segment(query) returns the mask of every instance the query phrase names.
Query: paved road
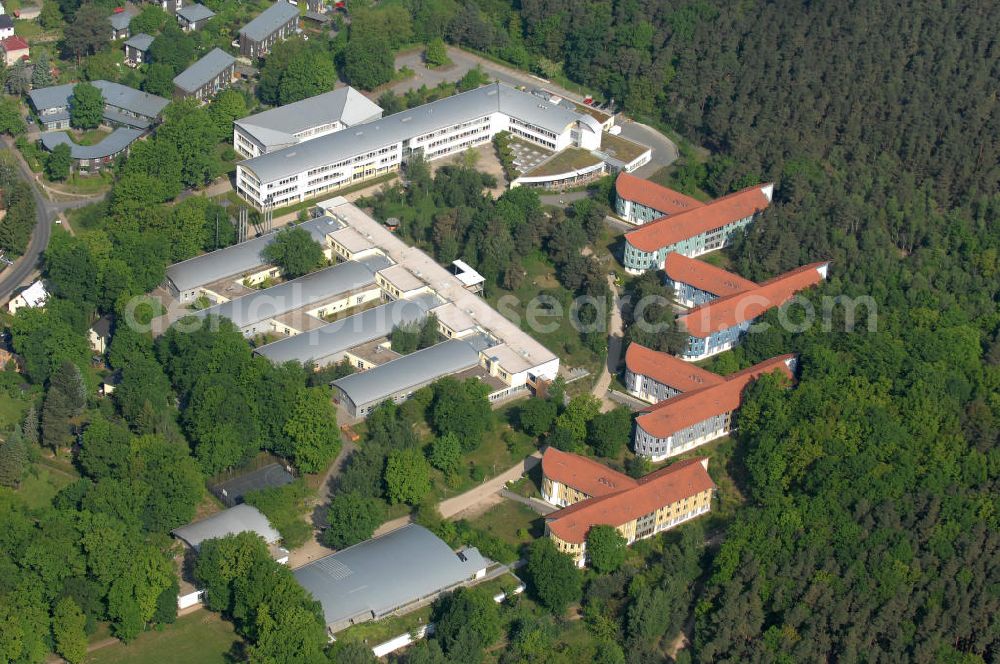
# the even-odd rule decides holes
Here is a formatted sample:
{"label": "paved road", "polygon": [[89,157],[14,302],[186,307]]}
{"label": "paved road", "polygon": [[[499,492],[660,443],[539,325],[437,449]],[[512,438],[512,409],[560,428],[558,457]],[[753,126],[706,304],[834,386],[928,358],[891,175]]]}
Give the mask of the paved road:
{"label": "paved road", "polygon": [[579,191],[575,192],[569,192],[561,194],[549,194],[539,195],[542,205],[564,206],[581,199],[587,198],[591,194],[587,191]]}
{"label": "paved road", "polygon": [[[422,51],[412,51],[398,55],[395,61],[396,68],[406,66],[414,71],[415,76],[395,84],[391,89],[399,94],[424,85],[431,88],[444,81],[453,82],[478,65],[492,78],[513,86],[543,87],[576,102],[582,102],[583,96],[522,71],[500,65],[479,56],[454,47],[448,47],[448,55],[454,65],[438,69],[428,69],[422,61]],[[670,139],[651,127],[620,116],[621,136],[652,148],[651,161],[633,173],[639,177],[647,177],[662,167],[672,164],[679,156],[677,147]]]}

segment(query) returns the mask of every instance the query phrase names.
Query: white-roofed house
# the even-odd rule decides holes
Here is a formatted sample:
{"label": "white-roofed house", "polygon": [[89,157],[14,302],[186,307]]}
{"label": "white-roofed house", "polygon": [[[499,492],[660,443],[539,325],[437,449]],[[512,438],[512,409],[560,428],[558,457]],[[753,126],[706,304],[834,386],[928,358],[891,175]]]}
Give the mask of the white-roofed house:
{"label": "white-roofed house", "polygon": [[48,297],[48,293],[42,281],[38,280],[33,283],[12,298],[8,304],[8,309],[12,314],[22,307],[35,308],[43,308]]}

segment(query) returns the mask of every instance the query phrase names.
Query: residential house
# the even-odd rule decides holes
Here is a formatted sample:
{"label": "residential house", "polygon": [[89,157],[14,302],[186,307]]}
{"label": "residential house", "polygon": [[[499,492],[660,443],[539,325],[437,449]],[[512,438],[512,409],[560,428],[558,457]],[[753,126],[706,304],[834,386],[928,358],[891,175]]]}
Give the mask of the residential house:
{"label": "residential house", "polygon": [[125,63],[129,66],[136,67],[144,63],[148,60],[148,53],[154,37],[145,33],[137,33],[124,42],[125,56]]}
{"label": "residential house", "polygon": [[130,35],[130,31],[129,26],[136,13],[133,9],[129,8],[117,7],[108,18],[111,25],[111,40],[127,39]]}
{"label": "residential house", "polygon": [[219,48],[215,48],[173,79],[176,95],[185,98],[193,98],[204,101],[231,85],[235,69],[235,58]]}
{"label": "residential house", "polygon": [[14,36],[14,26],[13,19],[8,14],[2,14],[0,17],[0,39],[2,39]]}
{"label": "residential house", "polygon": [[141,130],[127,127],[118,127],[98,143],[91,145],[80,145],[73,141],[65,131],[48,132],[41,134],[41,141],[44,148],[49,151],[61,144],[69,145],[73,162],[72,168],[76,172],[93,174],[113,166],[119,156],[127,154],[132,143],[137,140],[145,133]]}
{"label": "residential house", "polygon": [[298,7],[283,0],[279,0],[239,30],[240,55],[252,59],[261,57],[269,52],[272,46],[278,41],[282,40],[295,33],[297,27],[299,15]]}
{"label": "residential house", "polygon": [[5,64],[9,67],[15,64],[20,60],[27,60],[29,57],[29,44],[21,37],[16,35],[4,38],[0,42],[0,48],[3,52]]}
{"label": "residential house", "polygon": [[38,280],[31,284],[25,289],[14,295],[8,303],[8,311],[13,314],[22,307],[35,308],[43,308],[48,297],[48,293],[42,281]]}
{"label": "residential house", "polygon": [[185,5],[178,9],[176,15],[179,24],[184,31],[189,32],[201,29],[216,14],[211,10],[198,2],[190,5]]}
{"label": "residential house", "polygon": [[543,497],[547,502],[563,508],[545,517],[545,532],[560,551],[571,556],[581,568],[587,562],[587,537],[593,527],[600,525],[615,528],[628,544],[653,536],[709,512],[716,486],[707,472],[708,458],[696,458],[684,460],[635,480],[591,459],[549,447],[542,457]]}
{"label": "residential house", "polygon": [[105,315],[98,319],[90,328],[88,332],[88,337],[91,349],[96,353],[103,355],[106,352],[111,340],[112,335],[113,319],[110,315]]}

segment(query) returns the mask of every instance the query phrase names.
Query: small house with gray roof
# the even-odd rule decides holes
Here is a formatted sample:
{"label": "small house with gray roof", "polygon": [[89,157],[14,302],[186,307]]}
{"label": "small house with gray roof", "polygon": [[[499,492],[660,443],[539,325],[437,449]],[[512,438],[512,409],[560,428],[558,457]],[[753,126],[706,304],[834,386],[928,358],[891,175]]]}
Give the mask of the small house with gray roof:
{"label": "small house with gray roof", "polygon": [[253,59],[267,54],[275,43],[295,33],[297,27],[299,15],[299,8],[283,0],[279,0],[239,30],[240,55]]}
{"label": "small house with gray roof", "polygon": [[147,61],[149,49],[155,37],[145,33],[137,33],[124,42],[125,64],[132,67],[136,67]]}
{"label": "small house with gray roof", "polygon": [[117,8],[107,19],[111,25],[111,40],[127,39],[130,35],[130,23],[136,14],[136,11],[130,8]]}
{"label": "small house with gray roof", "polygon": [[191,32],[202,28],[209,20],[215,16],[215,12],[203,5],[198,3],[185,5],[178,9],[176,16],[182,31]]}
{"label": "small house with gray roof", "polygon": [[232,83],[235,70],[235,58],[219,48],[215,48],[173,79],[175,87],[175,95],[184,98],[194,98],[202,101],[206,100],[227,87]]}

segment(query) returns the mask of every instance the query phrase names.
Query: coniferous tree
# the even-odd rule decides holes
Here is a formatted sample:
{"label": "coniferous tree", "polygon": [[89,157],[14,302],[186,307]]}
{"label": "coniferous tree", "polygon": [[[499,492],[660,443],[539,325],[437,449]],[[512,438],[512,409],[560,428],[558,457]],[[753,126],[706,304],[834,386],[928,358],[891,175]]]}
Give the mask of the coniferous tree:
{"label": "coniferous tree", "polygon": [[0,444],[0,485],[8,487],[16,488],[24,476],[28,463],[27,451],[22,437],[16,429],[8,437],[6,441]]}
{"label": "coniferous tree", "polygon": [[33,403],[29,408],[25,416],[22,426],[22,432],[25,442],[30,444],[37,445],[39,441],[39,421],[37,409]]}

